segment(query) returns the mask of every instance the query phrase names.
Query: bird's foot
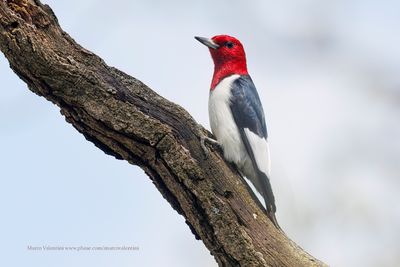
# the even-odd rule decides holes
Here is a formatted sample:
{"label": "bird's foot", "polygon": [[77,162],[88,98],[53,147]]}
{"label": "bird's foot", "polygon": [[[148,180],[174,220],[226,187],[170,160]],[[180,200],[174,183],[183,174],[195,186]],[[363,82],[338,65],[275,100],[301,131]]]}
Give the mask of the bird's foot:
{"label": "bird's foot", "polygon": [[205,131],[204,130],[200,124],[198,124],[197,132],[197,136],[199,137],[201,145],[202,150],[206,157],[208,157],[210,153],[209,150],[206,145],[206,142],[214,146],[220,147],[220,145],[217,140],[214,139],[207,136],[207,132]]}
{"label": "bird's foot", "polygon": [[201,146],[206,157],[208,157],[210,152],[205,143],[207,142],[208,143],[212,145],[217,146],[219,147],[220,145],[217,140],[215,140],[207,136],[203,135],[200,138]]}

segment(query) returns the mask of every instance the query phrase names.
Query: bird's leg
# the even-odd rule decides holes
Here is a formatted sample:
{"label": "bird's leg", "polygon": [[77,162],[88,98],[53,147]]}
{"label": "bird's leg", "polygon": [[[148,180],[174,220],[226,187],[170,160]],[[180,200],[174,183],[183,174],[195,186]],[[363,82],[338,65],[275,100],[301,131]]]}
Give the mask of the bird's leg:
{"label": "bird's leg", "polygon": [[202,128],[199,124],[198,129],[198,133],[200,140],[201,146],[204,153],[208,158],[209,154],[209,151],[205,143],[207,142],[208,143],[212,145],[217,146],[219,147],[220,145],[217,140],[211,138],[205,135],[202,130]]}
{"label": "bird's leg", "polygon": [[209,155],[209,151],[205,144],[207,142],[212,145],[216,146],[220,146],[220,145],[217,140],[211,138],[207,136],[204,135],[200,137],[201,146],[203,150],[207,157]]}

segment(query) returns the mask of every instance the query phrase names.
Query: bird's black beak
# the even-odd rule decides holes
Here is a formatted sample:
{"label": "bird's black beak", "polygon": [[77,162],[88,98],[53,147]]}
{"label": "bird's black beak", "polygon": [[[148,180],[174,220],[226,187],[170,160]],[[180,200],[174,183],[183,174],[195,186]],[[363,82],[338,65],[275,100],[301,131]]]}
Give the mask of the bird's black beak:
{"label": "bird's black beak", "polygon": [[213,40],[208,38],[195,36],[194,38],[206,46],[210,48],[215,49],[219,48],[219,45],[214,42]]}

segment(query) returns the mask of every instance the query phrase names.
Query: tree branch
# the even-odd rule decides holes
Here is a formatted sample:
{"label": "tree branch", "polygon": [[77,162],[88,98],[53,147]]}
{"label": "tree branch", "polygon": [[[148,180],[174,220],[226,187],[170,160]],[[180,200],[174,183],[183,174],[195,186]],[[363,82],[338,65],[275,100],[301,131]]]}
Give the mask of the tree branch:
{"label": "tree branch", "polygon": [[144,170],[165,198],[178,213],[185,217],[186,221],[196,238],[202,240],[220,266],[322,266],[323,264],[308,254],[286,237],[284,233],[273,226],[248,190],[245,182],[233,167],[225,162],[220,152],[212,150],[208,158],[203,155],[199,139],[200,134],[211,135],[207,131],[200,127],[184,109],[160,96],[138,80],[108,65],[100,58],[82,47],[61,29],[55,16],[49,6],[43,5],[37,0],[0,0],[0,48],[8,60],[13,71],[26,82],[30,90],[59,106],[67,121],[71,124],[90,141],[106,153],[139,166]]}

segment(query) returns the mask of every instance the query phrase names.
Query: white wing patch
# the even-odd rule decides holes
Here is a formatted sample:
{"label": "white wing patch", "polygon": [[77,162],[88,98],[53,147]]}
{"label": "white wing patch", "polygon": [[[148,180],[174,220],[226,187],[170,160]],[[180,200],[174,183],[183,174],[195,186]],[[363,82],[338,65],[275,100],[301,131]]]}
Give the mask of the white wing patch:
{"label": "white wing patch", "polygon": [[270,176],[271,165],[270,158],[269,147],[268,143],[266,139],[259,136],[251,131],[247,128],[245,128],[244,131],[254,155],[255,160],[258,167],[258,168],[268,176]]}

